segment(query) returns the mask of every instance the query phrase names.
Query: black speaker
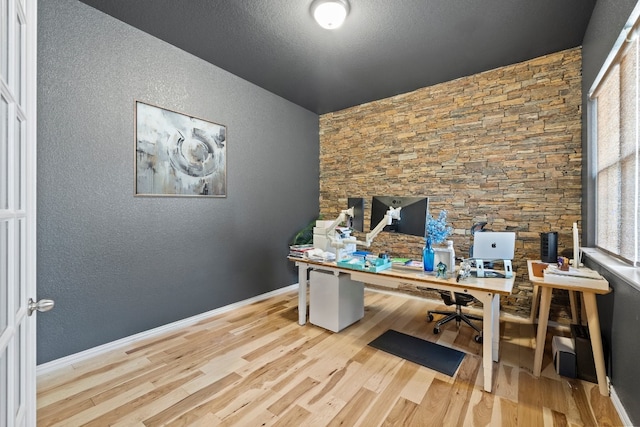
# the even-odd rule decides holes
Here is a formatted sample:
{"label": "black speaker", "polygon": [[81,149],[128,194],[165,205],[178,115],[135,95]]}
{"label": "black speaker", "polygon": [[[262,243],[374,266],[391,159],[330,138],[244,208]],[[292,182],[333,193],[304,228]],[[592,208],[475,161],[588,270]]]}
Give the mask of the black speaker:
{"label": "black speaker", "polygon": [[557,254],[558,232],[548,232],[546,233],[540,233],[540,258],[542,262],[549,263],[556,263],[558,258]]}

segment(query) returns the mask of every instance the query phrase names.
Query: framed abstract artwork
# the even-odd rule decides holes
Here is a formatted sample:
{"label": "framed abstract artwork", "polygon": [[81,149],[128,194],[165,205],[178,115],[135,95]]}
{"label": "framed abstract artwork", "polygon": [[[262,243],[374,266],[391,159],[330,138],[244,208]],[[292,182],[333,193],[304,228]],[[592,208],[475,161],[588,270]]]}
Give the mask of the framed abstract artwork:
{"label": "framed abstract artwork", "polygon": [[226,177],[226,159],[227,135],[226,126],[145,103],[135,101],[135,196],[179,196],[226,197],[227,188]]}

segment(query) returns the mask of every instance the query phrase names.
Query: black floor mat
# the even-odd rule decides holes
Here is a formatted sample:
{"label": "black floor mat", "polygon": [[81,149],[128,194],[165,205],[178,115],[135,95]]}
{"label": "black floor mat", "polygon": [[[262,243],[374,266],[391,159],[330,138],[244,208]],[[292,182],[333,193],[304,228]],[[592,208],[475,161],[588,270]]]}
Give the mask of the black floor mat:
{"label": "black floor mat", "polygon": [[369,343],[370,346],[413,362],[453,377],[465,354],[463,352],[418,338],[393,330],[388,330],[380,336]]}

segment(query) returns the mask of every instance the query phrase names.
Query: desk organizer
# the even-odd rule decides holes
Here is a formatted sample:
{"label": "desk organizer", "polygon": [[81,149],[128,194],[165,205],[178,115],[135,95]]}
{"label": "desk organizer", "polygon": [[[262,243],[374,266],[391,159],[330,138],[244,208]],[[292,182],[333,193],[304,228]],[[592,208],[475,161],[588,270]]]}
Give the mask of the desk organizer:
{"label": "desk organizer", "polygon": [[376,273],[387,269],[392,267],[392,263],[389,259],[377,258],[370,260],[366,260],[360,257],[355,257],[350,259],[337,262],[337,266],[345,268]]}

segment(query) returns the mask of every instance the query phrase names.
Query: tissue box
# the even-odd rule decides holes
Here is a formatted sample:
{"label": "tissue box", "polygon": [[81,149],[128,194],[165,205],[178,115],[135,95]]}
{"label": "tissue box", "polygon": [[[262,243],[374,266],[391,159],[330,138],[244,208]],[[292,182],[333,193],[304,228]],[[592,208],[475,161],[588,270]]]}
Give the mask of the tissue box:
{"label": "tissue box", "polygon": [[574,342],[572,338],[558,336],[554,336],[552,340],[552,352],[555,369],[559,375],[571,378],[576,378],[576,358]]}

